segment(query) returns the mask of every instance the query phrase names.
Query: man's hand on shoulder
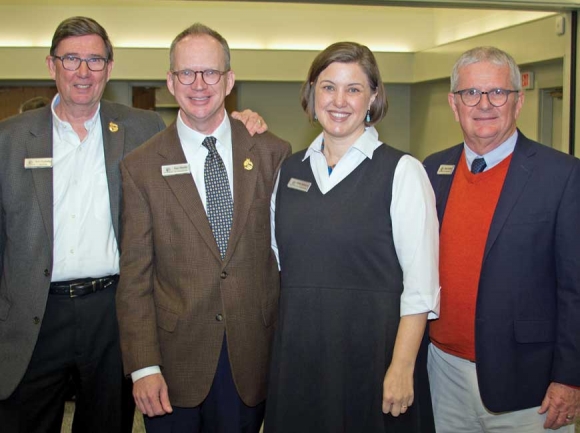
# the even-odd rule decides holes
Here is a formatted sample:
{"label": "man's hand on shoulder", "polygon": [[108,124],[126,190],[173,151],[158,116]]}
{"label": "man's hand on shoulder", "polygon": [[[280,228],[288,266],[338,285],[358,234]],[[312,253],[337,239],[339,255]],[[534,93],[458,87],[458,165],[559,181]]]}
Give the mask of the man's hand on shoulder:
{"label": "man's hand on shoulder", "polygon": [[580,416],[580,390],[563,384],[552,382],[549,386],[541,406],[538,413],[542,414],[547,413],[546,420],[543,428],[556,430],[563,426],[574,423]]}
{"label": "man's hand on shoulder", "polygon": [[248,131],[251,136],[255,135],[256,133],[261,134],[267,131],[268,127],[265,121],[259,114],[248,109],[241,112],[235,111],[231,113],[232,118],[241,121],[246,127]]}
{"label": "man's hand on shoulder", "polygon": [[152,375],[146,376],[133,383],[133,395],[138,409],[145,415],[150,417],[164,415],[173,411],[169,399],[167,386],[162,374],[158,373]]}

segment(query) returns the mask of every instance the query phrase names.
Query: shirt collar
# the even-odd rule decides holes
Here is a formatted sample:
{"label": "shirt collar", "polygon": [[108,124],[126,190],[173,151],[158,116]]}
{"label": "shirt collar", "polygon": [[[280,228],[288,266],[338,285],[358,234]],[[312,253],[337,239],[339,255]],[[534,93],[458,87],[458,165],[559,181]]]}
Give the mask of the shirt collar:
{"label": "shirt collar", "polygon": [[[71,130],[72,128],[69,122],[63,120],[59,118],[57,114],[55,109],[60,102],[60,96],[58,93],[53,99],[51,104],[51,108],[53,119],[53,123],[58,130]],[[92,129],[100,118],[100,102],[92,118],[84,122],[84,126],[87,131],[91,131]]]}
{"label": "shirt collar", "polygon": [[[375,149],[381,145],[381,143],[378,139],[378,133],[375,128],[371,126],[366,128],[362,135],[354,143],[347,152],[357,151],[363,154],[368,158],[371,159]],[[323,132],[316,137],[307,150],[303,159],[303,161],[305,160],[315,153],[319,154],[323,153],[321,147],[323,139]]]}
{"label": "shirt collar", "polygon": [[226,112],[222,121],[218,127],[209,135],[202,134],[186,125],[181,116],[181,110],[179,110],[176,123],[178,135],[182,143],[193,147],[193,149],[198,150],[202,145],[203,140],[208,136],[212,136],[216,138],[218,144],[221,144],[228,147],[231,142],[231,125],[230,120]]}
{"label": "shirt collar", "polygon": [[467,165],[470,167],[474,159],[483,156],[485,160],[487,169],[491,168],[498,164],[514,152],[518,136],[517,128],[516,131],[504,142],[498,147],[483,155],[479,155],[474,152],[464,143],[464,148]]}

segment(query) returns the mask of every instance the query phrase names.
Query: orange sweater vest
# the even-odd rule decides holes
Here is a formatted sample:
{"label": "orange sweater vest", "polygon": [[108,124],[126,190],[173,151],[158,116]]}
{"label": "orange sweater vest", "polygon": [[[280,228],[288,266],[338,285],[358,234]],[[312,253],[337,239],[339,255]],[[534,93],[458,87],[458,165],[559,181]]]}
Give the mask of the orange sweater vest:
{"label": "orange sweater vest", "polygon": [[475,361],[475,314],[477,295],[484,250],[490,226],[511,159],[511,155],[496,166],[482,173],[475,175],[468,170],[464,153],[456,167],[456,173],[452,184],[443,219],[440,237],[440,275],[441,293],[440,318],[430,323],[430,336],[433,343],[442,350],[455,356]]}

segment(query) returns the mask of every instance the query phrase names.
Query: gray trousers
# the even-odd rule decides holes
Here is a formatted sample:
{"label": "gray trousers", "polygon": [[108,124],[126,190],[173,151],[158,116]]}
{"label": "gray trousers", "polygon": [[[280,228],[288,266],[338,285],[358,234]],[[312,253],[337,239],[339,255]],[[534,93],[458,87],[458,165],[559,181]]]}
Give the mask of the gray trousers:
{"label": "gray trousers", "polygon": [[[510,412],[496,413],[491,412],[484,407],[479,392],[475,363],[449,354],[430,343],[428,357],[428,369],[435,422],[437,433],[545,433],[544,425],[546,414],[541,415],[537,413],[539,407]],[[570,425],[558,429],[558,433],[574,433],[574,426]]]}

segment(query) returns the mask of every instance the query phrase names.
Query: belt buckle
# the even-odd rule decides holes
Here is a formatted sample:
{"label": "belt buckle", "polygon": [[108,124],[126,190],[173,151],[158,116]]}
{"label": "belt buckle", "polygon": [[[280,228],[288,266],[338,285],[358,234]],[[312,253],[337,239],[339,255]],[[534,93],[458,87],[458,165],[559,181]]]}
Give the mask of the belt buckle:
{"label": "belt buckle", "polygon": [[[73,283],[69,285],[69,296],[70,298],[74,298],[80,296],[82,296],[75,293],[75,288],[81,288],[87,283]],[[94,280],[93,283],[94,285]]]}

